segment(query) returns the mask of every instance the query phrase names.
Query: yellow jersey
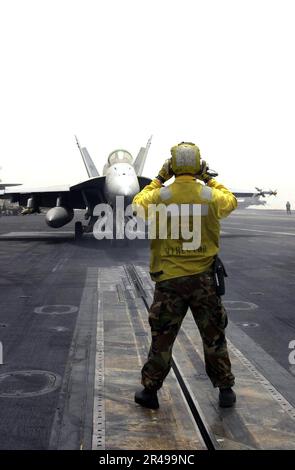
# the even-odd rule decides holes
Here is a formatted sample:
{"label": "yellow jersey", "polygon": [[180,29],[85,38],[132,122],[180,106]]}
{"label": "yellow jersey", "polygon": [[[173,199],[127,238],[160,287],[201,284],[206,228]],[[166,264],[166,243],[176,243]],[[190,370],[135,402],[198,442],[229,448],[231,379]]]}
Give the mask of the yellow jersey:
{"label": "yellow jersey", "polygon": [[[213,259],[219,250],[220,228],[220,219],[229,215],[237,206],[237,199],[228,189],[214,179],[210,180],[206,186],[191,175],[181,175],[176,177],[174,182],[167,186],[162,186],[160,181],[156,178],[133,198],[133,207],[140,206],[144,209],[145,216],[150,218],[149,208],[153,205],[164,205],[170,211],[167,218],[168,222],[167,236],[161,239],[158,228],[162,215],[158,216],[157,223],[156,238],[151,239],[150,273],[152,280],[158,281],[200,273],[208,270],[213,263]],[[189,214],[186,209],[184,218],[178,217],[178,223],[183,225],[182,220],[186,220],[192,234],[199,230],[197,246],[192,244],[189,249],[184,248],[189,240],[183,238],[182,233],[183,228],[179,228],[179,235],[176,239],[171,237],[171,221],[176,208],[180,208],[176,215],[182,214],[182,204],[190,208],[198,207],[197,211],[189,209]],[[194,222],[194,213],[199,223],[195,228]]]}

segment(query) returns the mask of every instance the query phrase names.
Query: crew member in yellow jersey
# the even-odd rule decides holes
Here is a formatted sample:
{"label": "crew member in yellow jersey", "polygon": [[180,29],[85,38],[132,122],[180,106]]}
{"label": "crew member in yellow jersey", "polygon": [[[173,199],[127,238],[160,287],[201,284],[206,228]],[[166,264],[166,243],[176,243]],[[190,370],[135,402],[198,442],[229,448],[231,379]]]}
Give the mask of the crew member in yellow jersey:
{"label": "crew member in yellow jersey", "polygon": [[[155,285],[154,299],[149,311],[149,323],[151,327],[152,341],[147,361],[142,368],[142,384],[144,388],[135,392],[135,402],[143,406],[154,409],[159,407],[157,393],[170,370],[172,357],[172,347],[187,311],[190,308],[203,340],[206,371],[214,387],[219,387],[219,406],[224,407],[232,407],[237,398],[232,388],[234,381],[225,336],[225,330],[228,321],[226,312],[217,289],[213,266],[219,250],[220,226],[220,219],[229,215],[237,206],[237,200],[229,190],[210,176],[206,162],[201,160],[199,147],[192,143],[183,142],[171,148],[171,158],[166,160],[157,177],[133,198],[134,209],[144,209],[145,214],[150,214],[149,209],[164,205],[169,210],[181,208],[178,214],[179,236],[172,236],[172,228],[173,210],[167,220],[167,236],[163,237],[156,230],[156,238],[151,239],[150,273]],[[198,244],[191,242],[182,236],[184,219],[189,227],[192,241],[199,230]],[[174,175],[176,180],[169,185],[162,185]],[[187,217],[181,217],[183,207],[189,208],[184,211]],[[200,221],[196,229],[193,222],[196,218]]]}

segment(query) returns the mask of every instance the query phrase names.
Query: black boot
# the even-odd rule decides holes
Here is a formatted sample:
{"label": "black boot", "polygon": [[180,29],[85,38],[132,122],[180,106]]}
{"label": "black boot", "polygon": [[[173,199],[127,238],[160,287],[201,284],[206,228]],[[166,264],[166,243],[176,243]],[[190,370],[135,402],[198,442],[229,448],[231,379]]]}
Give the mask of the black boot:
{"label": "black boot", "polygon": [[236,395],[234,391],[230,387],[228,388],[220,389],[219,396],[219,406],[225,408],[232,407],[236,401]]}
{"label": "black boot", "polygon": [[142,389],[144,390],[139,390],[135,393],[135,397],[134,398],[136,403],[137,403],[144,407],[152,409],[157,409],[159,408],[159,404],[157,396],[157,391],[155,390],[150,390],[146,388]]}

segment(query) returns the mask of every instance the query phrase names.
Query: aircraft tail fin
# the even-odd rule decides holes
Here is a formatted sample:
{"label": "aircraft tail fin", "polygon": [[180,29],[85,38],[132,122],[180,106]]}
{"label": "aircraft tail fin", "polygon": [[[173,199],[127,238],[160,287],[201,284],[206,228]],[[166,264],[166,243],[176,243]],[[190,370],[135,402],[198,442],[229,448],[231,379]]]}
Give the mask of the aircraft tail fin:
{"label": "aircraft tail fin", "polygon": [[78,138],[75,135],[76,142],[82,157],[87,173],[89,177],[90,178],[99,176],[99,173],[95,165],[86,148],[85,147],[81,148]]}
{"label": "aircraft tail fin", "polygon": [[138,176],[141,176],[144,168],[145,163],[148,153],[149,149],[151,144],[152,136],[151,136],[147,143],[146,147],[141,147],[139,152],[136,158],[134,163],[134,167],[135,171]]}

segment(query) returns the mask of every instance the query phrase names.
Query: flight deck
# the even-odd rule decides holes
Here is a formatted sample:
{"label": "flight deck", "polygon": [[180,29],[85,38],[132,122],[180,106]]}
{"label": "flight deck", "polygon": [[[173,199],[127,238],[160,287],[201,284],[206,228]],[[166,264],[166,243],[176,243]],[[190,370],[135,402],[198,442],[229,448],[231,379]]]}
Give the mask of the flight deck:
{"label": "flight deck", "polygon": [[45,229],[43,215],[0,217],[0,340],[3,346],[3,363],[0,367],[0,449],[129,449],[133,450],[278,449],[295,449],[295,365],[290,363],[290,342],[295,339],[293,295],[295,280],[295,218],[279,211],[247,210],[237,211],[222,223],[221,254],[229,275],[224,301],[229,317],[227,338],[236,383],[237,403],[233,409],[220,409],[218,405],[218,390],[213,388],[205,372],[201,340],[189,310],[174,346],[173,367],[159,394],[160,410],[144,409],[134,403],[134,391],[140,387],[140,370],[148,353],[150,338],[148,308],[152,300],[154,285],[148,274],[149,242],[144,240],[115,243],[94,240],[90,235],[77,242],[73,236],[73,222],[66,230]]}

